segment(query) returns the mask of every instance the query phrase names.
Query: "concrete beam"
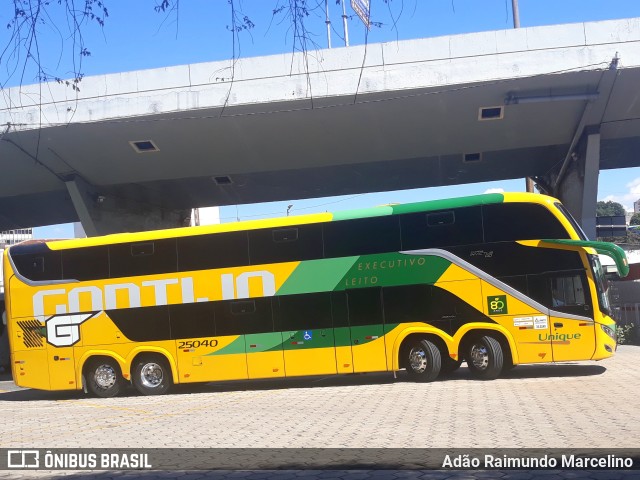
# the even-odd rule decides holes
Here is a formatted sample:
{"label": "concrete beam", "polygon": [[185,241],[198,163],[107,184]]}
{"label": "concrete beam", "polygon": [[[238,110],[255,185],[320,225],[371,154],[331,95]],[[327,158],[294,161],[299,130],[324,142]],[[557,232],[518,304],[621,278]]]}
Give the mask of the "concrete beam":
{"label": "concrete beam", "polygon": [[556,190],[556,195],[568,209],[580,224],[589,239],[596,240],[596,215],[597,193],[600,157],[600,132],[592,132],[584,135],[572,160],[567,166],[566,172]]}
{"label": "concrete beam", "polygon": [[66,187],[86,235],[90,237],[99,235],[96,225],[91,216],[91,210],[95,210],[97,196],[87,183],[76,175],[74,178],[65,182]]}
{"label": "concrete beam", "polygon": [[189,224],[190,209],[169,209],[162,206],[145,203],[143,199],[135,199],[123,196],[119,197],[109,194],[101,194],[96,187],[89,184],[80,177],[76,176],[65,182],[66,187],[83,228],[88,237],[113,233],[132,232],[181,227]]}

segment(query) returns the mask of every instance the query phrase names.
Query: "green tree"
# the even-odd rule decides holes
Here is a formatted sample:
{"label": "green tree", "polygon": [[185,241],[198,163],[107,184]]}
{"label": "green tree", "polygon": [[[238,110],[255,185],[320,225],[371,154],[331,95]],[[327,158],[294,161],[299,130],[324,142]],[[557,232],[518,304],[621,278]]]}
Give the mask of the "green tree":
{"label": "green tree", "polygon": [[596,214],[597,217],[604,216],[610,216],[625,215],[626,213],[624,207],[619,203],[611,201],[597,201]]}
{"label": "green tree", "polygon": [[630,220],[630,225],[640,225],[640,213],[634,213]]}

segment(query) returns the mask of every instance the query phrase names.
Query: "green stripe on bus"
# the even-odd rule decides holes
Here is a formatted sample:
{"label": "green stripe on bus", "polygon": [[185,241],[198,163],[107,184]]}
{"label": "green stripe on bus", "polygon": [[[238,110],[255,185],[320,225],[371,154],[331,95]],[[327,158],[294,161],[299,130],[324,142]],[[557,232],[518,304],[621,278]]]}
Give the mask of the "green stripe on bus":
{"label": "green stripe on bus", "polygon": [[442,199],[404,204],[383,206],[334,212],[332,221],[336,221],[375,217],[385,216],[394,214],[417,213],[421,212],[428,213],[429,211],[446,210],[455,208],[500,203],[504,203],[504,195],[499,193],[494,194],[486,194],[450,199]]}
{"label": "green stripe on bus", "polygon": [[249,334],[245,335],[246,353],[253,353],[282,350],[282,346],[284,334],[280,332],[265,332],[267,333]]}
{"label": "green stripe on bus", "polygon": [[222,355],[229,354],[236,354],[245,353],[245,340],[243,335],[239,335],[238,337],[229,344],[221,349],[204,356]]}
{"label": "green stripe on bus", "polygon": [[344,276],[360,257],[354,256],[348,257],[319,260],[314,260],[301,262],[284,283],[277,291],[276,296],[285,295],[320,292],[325,291],[333,291]]}
{"label": "green stripe on bus", "polygon": [[[323,328],[325,329],[309,330],[310,336],[307,340],[304,337],[304,331],[292,332],[283,332],[283,344],[282,348],[287,351],[292,350],[303,350],[317,348],[333,348],[335,344],[334,340],[333,329],[331,328]],[[297,334],[292,339],[290,334],[295,333]],[[324,337],[322,334],[324,332]]]}
{"label": "green stripe on bus", "polygon": [[366,218],[374,217],[385,216],[393,214],[393,210],[391,206],[380,206],[376,207],[361,209],[356,209],[338,212],[333,213],[332,221],[336,221]]}
{"label": "green stripe on bus", "polygon": [[503,203],[505,195],[497,193],[495,194],[485,194],[458,198],[437,200],[391,206],[394,214],[400,214],[424,212],[439,210],[443,210],[480,205]]}
{"label": "green stripe on bus", "polygon": [[342,279],[336,290],[342,290],[358,288],[393,286],[427,283],[433,284],[439,279],[451,264],[449,260],[436,256],[427,256],[396,253],[391,254],[369,255],[360,257]]}

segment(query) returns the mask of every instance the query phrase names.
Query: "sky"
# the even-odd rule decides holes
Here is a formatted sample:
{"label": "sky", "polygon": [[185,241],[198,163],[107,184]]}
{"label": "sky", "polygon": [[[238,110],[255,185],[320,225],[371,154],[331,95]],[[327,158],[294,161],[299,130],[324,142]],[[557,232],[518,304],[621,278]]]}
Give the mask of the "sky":
{"label": "sky", "polygon": [[[243,31],[233,40],[230,8],[227,0],[191,0],[181,3],[178,11],[155,13],[154,8],[161,0],[103,0],[109,14],[102,29],[95,20],[87,22],[82,29],[82,40],[90,55],[83,57],[81,66],[74,60],[72,40],[57,2],[50,2],[38,27],[38,56],[33,56],[24,68],[24,54],[14,56],[9,49],[0,60],[0,86],[6,87],[36,82],[35,57],[51,77],[67,78],[80,69],[86,76],[228,59],[235,55],[247,57],[289,52],[300,46],[294,40],[287,8],[274,16],[273,11],[289,4],[288,0],[233,0],[239,26],[246,15],[254,25],[252,29]],[[347,2],[348,30],[351,45],[427,37],[513,28],[511,0],[371,0],[371,21],[378,23],[368,33]],[[285,215],[289,206],[292,215],[477,194],[489,191],[525,191],[524,179],[506,181],[306,200],[291,199],[259,205],[222,206],[220,215],[222,222]],[[519,0],[521,27],[636,17],[640,17],[640,0]],[[629,211],[640,196],[640,168],[600,171],[598,199],[621,202]],[[307,50],[327,47],[323,0],[308,0],[311,10],[304,19],[309,32]],[[333,48],[343,47],[342,9],[335,0],[329,0]],[[0,50],[10,42],[11,29],[3,28],[12,20],[13,2],[5,2],[0,12]],[[65,225],[35,229],[37,238],[58,238],[74,236],[72,226]]]}

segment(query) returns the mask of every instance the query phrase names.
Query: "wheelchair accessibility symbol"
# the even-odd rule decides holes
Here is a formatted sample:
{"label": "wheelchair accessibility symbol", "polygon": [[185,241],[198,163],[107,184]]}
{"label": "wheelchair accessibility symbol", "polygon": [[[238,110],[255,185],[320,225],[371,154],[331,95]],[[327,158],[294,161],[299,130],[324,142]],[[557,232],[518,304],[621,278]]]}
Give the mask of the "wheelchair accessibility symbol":
{"label": "wheelchair accessibility symbol", "polygon": [[312,331],[305,331],[303,337],[306,341],[312,340]]}

